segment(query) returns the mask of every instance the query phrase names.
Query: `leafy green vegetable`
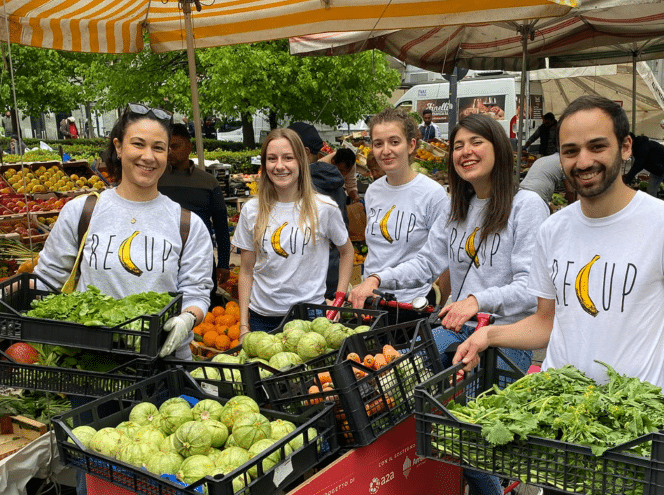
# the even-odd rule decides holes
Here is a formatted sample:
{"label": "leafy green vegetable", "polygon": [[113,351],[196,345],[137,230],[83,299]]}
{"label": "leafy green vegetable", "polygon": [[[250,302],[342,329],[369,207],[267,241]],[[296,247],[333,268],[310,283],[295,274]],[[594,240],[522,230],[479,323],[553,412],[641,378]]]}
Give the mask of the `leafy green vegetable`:
{"label": "leafy green vegetable", "polygon": [[60,395],[52,393],[34,392],[23,390],[18,394],[0,395],[0,417],[7,415],[21,415],[41,422],[48,425],[51,417],[64,413],[72,408],[71,401],[67,398]]}
{"label": "leafy green vegetable", "polygon": [[[609,380],[605,385],[599,385],[570,364],[562,368],[527,375],[502,390],[495,386],[464,406],[451,402],[447,409],[461,421],[482,426],[482,436],[493,445],[503,445],[519,437],[525,439],[528,434],[588,446],[598,457],[608,449],[664,427],[664,396],[661,392],[661,388],[633,377],[627,377],[619,374],[610,365],[597,361],[606,367]],[[649,447],[644,443],[631,449],[634,454],[649,456]]]}
{"label": "leafy green vegetable", "polygon": [[100,290],[90,284],[86,292],[73,292],[69,294],[50,294],[41,299],[36,299],[31,302],[31,309],[26,313],[28,317],[44,318],[69,321],[92,326],[105,326],[112,327],[139,316],[155,314],[162,310],[171,300],[172,296],[167,293],[147,292],[135,294],[118,299],[102,294]]}

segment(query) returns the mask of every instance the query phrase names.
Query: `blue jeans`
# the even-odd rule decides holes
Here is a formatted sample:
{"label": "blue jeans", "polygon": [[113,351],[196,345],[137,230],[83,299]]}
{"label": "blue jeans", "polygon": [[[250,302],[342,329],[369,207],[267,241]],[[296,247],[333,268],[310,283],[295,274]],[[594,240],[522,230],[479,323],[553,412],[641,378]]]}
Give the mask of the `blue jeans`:
{"label": "blue jeans", "polygon": [[[433,329],[432,333],[441,357],[444,369],[451,367],[453,355],[446,355],[445,352],[448,347],[453,344],[458,344],[466,340],[474,331],[474,327],[468,325],[464,325],[459,333],[441,327],[437,327]],[[497,477],[492,475],[464,468],[463,473],[471,495],[503,495],[503,490]],[[532,351],[528,351],[504,348],[500,350],[521,369],[524,373],[528,371],[532,361]],[[511,369],[504,360],[499,357],[497,365],[500,369]]]}

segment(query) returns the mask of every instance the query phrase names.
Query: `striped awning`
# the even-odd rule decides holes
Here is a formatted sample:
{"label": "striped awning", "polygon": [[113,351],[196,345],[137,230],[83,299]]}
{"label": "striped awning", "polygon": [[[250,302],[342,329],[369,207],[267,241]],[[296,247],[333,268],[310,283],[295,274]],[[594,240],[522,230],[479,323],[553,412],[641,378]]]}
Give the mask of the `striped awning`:
{"label": "striped awning", "polygon": [[[638,60],[664,58],[664,0],[579,0],[579,6],[562,17],[540,19],[534,23],[533,36],[527,42],[526,64],[528,70],[546,68],[547,58],[549,67],[579,67],[630,62],[635,54]],[[360,32],[334,32],[291,38],[290,49],[292,54],[309,55],[331,55],[344,54],[377,48],[413,66],[434,71],[449,73],[456,67],[483,70],[521,71],[523,55],[522,39],[516,28],[523,22],[511,22],[486,22],[463,25],[442,25],[430,28]]]}
{"label": "striped awning", "polygon": [[[200,13],[191,3],[195,46],[199,48],[264,41],[334,31],[353,31],[390,30],[466,23],[471,19],[491,22],[514,18],[514,9],[518,9],[520,19],[563,15],[577,0],[216,0],[209,2],[202,0]],[[25,45],[71,51],[101,53],[129,53],[143,50],[143,33],[147,30],[151,50],[161,52],[186,49],[184,16],[176,0],[6,0],[0,8],[0,38],[7,41],[5,17],[9,23],[10,42]]]}

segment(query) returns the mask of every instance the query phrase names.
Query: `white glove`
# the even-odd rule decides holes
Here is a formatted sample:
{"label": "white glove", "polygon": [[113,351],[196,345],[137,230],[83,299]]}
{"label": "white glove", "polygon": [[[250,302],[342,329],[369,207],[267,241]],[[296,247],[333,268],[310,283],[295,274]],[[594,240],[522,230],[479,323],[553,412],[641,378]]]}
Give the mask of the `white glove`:
{"label": "white glove", "polygon": [[164,323],[164,330],[169,333],[165,342],[159,354],[159,357],[164,357],[171,354],[180,347],[194,327],[197,318],[192,314],[188,312],[184,312],[179,315],[171,318]]}

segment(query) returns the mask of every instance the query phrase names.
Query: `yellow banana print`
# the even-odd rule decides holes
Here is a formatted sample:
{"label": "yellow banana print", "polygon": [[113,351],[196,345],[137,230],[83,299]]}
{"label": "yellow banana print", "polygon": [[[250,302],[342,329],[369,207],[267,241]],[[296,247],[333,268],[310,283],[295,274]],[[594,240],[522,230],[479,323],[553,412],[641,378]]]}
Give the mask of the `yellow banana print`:
{"label": "yellow banana print", "polygon": [[599,255],[595,255],[592,260],[583,267],[578,273],[575,282],[575,289],[577,297],[582,308],[594,318],[599,312],[589,295],[589,276],[591,267],[600,257]]}
{"label": "yellow banana print", "polygon": [[465,244],[465,251],[477,268],[479,268],[480,264],[476,250],[474,240],[476,235],[479,230],[479,227],[476,227],[472,233],[468,237]]}
{"label": "yellow banana print", "polygon": [[288,222],[286,222],[276,229],[273,233],[271,237],[271,244],[275,253],[285,258],[286,258],[290,255],[282,248],[280,241],[281,232],[284,227],[288,225]]}
{"label": "yellow banana print", "polygon": [[388,231],[387,224],[389,218],[396,205],[393,205],[386,213],[379,223],[380,229],[382,235],[389,243],[393,243],[393,239]]}
{"label": "yellow banana print", "polygon": [[121,243],[118,254],[120,262],[124,269],[133,275],[140,276],[142,272],[134,263],[131,259],[130,252],[131,248],[131,244],[134,239],[139,233],[139,231],[136,231]]}

